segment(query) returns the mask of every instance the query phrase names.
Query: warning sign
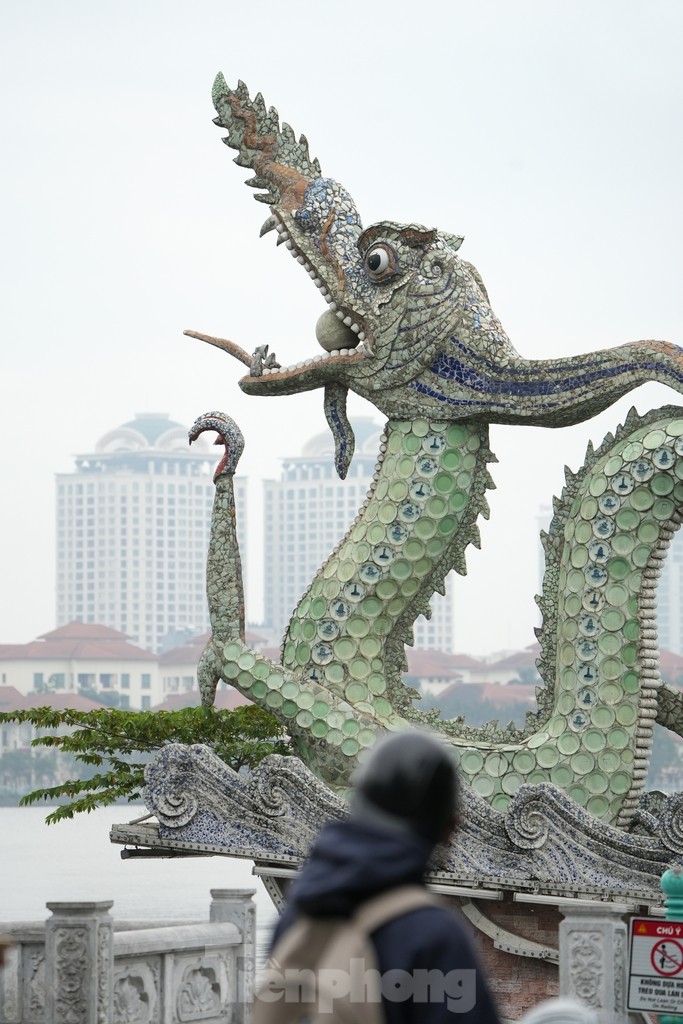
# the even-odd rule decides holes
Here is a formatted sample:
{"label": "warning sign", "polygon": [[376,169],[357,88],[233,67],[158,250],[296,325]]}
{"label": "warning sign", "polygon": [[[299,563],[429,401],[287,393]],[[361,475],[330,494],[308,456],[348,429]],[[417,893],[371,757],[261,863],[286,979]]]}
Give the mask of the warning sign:
{"label": "warning sign", "polygon": [[635,918],[631,920],[630,945],[630,966],[628,992],[628,1009],[662,1013],[683,1013],[683,921],[665,921],[653,918]]}

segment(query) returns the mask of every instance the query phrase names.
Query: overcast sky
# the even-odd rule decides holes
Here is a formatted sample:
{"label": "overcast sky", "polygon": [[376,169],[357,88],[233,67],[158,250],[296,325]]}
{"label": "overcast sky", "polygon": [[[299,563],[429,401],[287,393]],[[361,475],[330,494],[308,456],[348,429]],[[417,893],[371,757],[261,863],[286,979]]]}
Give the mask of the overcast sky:
{"label": "overcast sky", "polygon": [[[683,4],[673,0],[521,0],[345,2],[106,0],[4,0],[0,7],[0,99],[2,114],[0,270],[3,370],[0,380],[0,642],[25,642],[54,627],[54,474],[72,469],[74,453],[89,451],[103,434],[139,412],[164,411],[188,426],[200,412],[220,407],[238,419],[248,442],[240,469],[252,476],[277,476],[281,457],[297,453],[310,434],[326,429],[321,392],[272,400],[244,397],[237,386],[241,364],[181,334],[185,327],[229,337],[247,349],[268,342],[285,365],[318,351],[313,328],[324,304],[306,274],[269,237],[257,237],[267,208],[255,202],[212,120],[211,82],[219,69],[233,86],[240,77],[308,139],[326,174],[345,183],[367,223],[382,219],[419,222],[466,236],[461,255],[476,264],[515,347],[527,357],[563,356],[648,337],[683,343],[680,240],[683,235]],[[598,442],[635,404],[642,411],[677,399],[664,387],[647,386],[586,425],[555,431],[493,426],[492,445],[500,460],[481,552],[470,553],[468,578],[456,580],[458,649],[480,654],[532,642],[536,613],[539,508],[561,489],[564,463],[578,468],[589,437]],[[350,410],[366,415],[372,409],[355,398]]]}

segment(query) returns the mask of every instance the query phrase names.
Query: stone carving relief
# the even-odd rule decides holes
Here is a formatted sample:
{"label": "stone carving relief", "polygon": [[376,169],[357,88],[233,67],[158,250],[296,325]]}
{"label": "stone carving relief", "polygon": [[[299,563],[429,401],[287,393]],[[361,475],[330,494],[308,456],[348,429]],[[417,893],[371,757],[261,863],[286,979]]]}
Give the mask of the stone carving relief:
{"label": "stone carving relief", "polygon": [[58,985],[55,995],[55,1024],[79,1024],[87,1020],[87,995],[85,986],[90,966],[87,943],[88,931],[84,928],[61,927],[56,931],[55,944],[56,974]]}
{"label": "stone carving relief", "polygon": [[97,929],[97,957],[98,965],[97,988],[97,1024],[109,1024],[110,1019],[111,989],[112,930],[113,924],[109,921],[100,923]]}
{"label": "stone carving relief", "polygon": [[112,1018],[113,1024],[151,1024],[158,1020],[159,994],[159,975],[158,964],[149,964],[143,961],[130,962],[121,970],[117,970],[114,976],[112,996],[113,1013]]}
{"label": "stone carving relief", "polygon": [[176,1011],[179,1022],[205,1020],[220,1016],[224,1019],[227,1008],[228,985],[227,980],[227,965],[219,956],[197,959],[184,967],[176,998]]}
{"label": "stone carving relief", "polygon": [[600,995],[605,969],[601,931],[578,931],[570,933],[568,944],[570,992],[587,1005],[598,1008],[602,1005]]}
{"label": "stone carving relief", "polygon": [[625,999],[626,989],[626,938],[624,930],[615,929],[614,936],[614,1011],[617,1013],[624,1013],[626,1009]]}
{"label": "stone carving relief", "polygon": [[27,963],[25,968],[27,1021],[32,1022],[42,1021],[45,1013],[45,957],[43,951],[30,951],[27,956]]}

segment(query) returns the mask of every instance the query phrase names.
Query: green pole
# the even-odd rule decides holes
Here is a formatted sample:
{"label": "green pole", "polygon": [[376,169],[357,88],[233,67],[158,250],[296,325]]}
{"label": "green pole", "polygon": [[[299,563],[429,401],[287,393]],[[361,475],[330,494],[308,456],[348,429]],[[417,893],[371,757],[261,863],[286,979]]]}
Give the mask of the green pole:
{"label": "green pole", "polygon": [[[662,874],[660,885],[665,897],[665,920],[670,921],[683,921],[683,867],[676,865]],[[660,1024],[683,1024],[683,1015],[660,1015]]]}

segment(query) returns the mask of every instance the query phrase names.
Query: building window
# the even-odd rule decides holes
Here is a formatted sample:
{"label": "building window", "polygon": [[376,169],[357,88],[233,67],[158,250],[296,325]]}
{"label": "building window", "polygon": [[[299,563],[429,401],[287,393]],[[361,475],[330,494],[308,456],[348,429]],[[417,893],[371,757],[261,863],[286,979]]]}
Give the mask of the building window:
{"label": "building window", "polygon": [[130,677],[128,673],[122,673],[121,678],[120,685],[122,689],[130,689]]}
{"label": "building window", "polygon": [[141,699],[141,710],[149,710],[151,705],[151,698],[148,696],[143,696]]}
{"label": "building window", "polygon": [[33,684],[35,690],[38,687],[43,685],[44,677],[42,672],[38,673],[33,673]]}
{"label": "building window", "polygon": [[141,687],[144,689],[151,689],[151,674],[142,674],[141,679]]}
{"label": "building window", "polygon": [[121,709],[128,710],[130,707],[130,700],[128,695],[120,695],[119,702],[119,706]]}

